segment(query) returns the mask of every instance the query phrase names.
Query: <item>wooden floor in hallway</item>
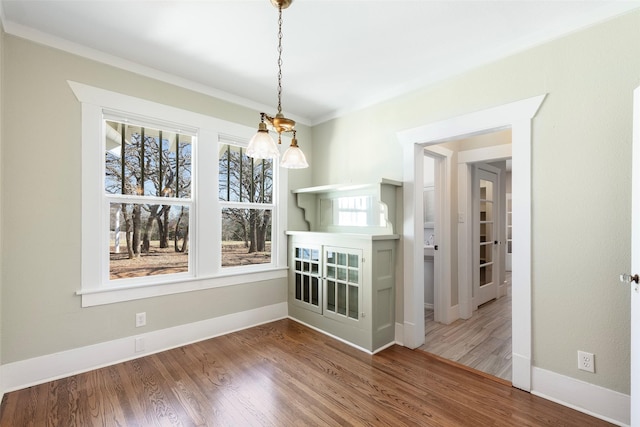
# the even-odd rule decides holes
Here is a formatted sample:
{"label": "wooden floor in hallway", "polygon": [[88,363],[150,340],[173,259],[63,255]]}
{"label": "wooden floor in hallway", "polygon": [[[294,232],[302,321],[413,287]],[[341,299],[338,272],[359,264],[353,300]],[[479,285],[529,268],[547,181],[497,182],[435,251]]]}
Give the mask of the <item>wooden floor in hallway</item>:
{"label": "wooden floor in hallway", "polygon": [[425,343],[419,349],[510,382],[512,378],[512,335],[511,308],[512,303],[511,290],[511,273],[507,271],[506,280],[507,292],[505,296],[482,305],[475,311],[470,319],[459,319],[448,325],[435,322],[433,309],[425,310]]}

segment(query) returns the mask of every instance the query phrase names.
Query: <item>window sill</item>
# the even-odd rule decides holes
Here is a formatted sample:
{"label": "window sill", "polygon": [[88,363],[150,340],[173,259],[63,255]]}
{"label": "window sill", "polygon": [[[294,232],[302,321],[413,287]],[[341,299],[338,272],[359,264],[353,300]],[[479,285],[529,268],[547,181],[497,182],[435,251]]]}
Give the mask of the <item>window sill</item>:
{"label": "window sill", "polygon": [[239,274],[218,275],[214,277],[188,278],[157,284],[133,285],[118,287],[87,289],[80,290],[75,293],[82,298],[82,307],[88,307],[173,294],[242,284],[253,283],[261,281],[286,278],[288,273],[288,267],[278,267],[268,270],[262,270],[258,272],[250,272]]}

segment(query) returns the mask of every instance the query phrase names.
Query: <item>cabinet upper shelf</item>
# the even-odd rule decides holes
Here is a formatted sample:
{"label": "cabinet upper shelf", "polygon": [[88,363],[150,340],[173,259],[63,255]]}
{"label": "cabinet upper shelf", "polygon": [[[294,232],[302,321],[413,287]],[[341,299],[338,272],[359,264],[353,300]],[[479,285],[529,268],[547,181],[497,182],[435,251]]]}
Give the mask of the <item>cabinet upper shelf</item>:
{"label": "cabinet upper shelf", "polygon": [[296,189],[291,191],[296,197],[297,206],[304,211],[304,217],[309,229],[305,231],[375,234],[394,234],[396,219],[396,194],[402,183],[398,181],[383,178],[379,182],[367,184],[346,184],[328,185]]}

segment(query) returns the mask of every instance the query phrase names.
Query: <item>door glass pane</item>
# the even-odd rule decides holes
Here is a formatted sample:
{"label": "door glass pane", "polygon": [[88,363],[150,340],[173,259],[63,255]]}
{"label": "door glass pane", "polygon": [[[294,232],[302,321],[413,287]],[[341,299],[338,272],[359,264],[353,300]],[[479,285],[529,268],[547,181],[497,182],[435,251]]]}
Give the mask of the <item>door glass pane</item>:
{"label": "door glass pane", "polygon": [[309,293],[310,295],[309,288],[310,284],[309,283],[309,277],[308,275],[304,275],[303,284],[303,301],[308,303],[309,301]]}
{"label": "door glass pane", "polygon": [[349,269],[348,274],[349,274],[348,281],[351,283],[359,283],[358,276],[358,270],[353,269]]}
{"label": "door glass pane", "polygon": [[327,310],[333,312],[337,311],[336,310],[335,306],[336,294],[336,282],[332,281],[327,281]]}
{"label": "door glass pane", "polygon": [[336,263],[335,258],[335,252],[331,251],[327,251],[326,253],[327,259],[327,263],[334,264]]}
{"label": "door glass pane", "polygon": [[327,266],[327,277],[330,278],[335,278],[336,276],[335,271],[335,267],[331,266]]}
{"label": "door glass pane", "polygon": [[493,242],[488,242],[480,245],[480,265],[482,265],[488,263],[493,262]]}
{"label": "door glass pane", "polygon": [[358,319],[358,296],[359,288],[355,286],[349,286],[349,308],[348,317],[355,319]]}
{"label": "door glass pane", "polygon": [[319,303],[319,282],[317,277],[312,277],[311,280],[311,304],[317,306]]}
{"label": "door glass pane", "polygon": [[347,264],[347,258],[345,253],[338,253],[337,256],[338,254],[337,260],[338,258],[337,264],[340,265],[346,266]]}
{"label": "door glass pane", "polygon": [[338,280],[346,281],[347,276],[346,273],[346,268],[339,268],[337,269],[338,275]]}
{"label": "door glass pane", "polygon": [[346,284],[342,283],[338,283],[337,307],[337,313],[344,315],[346,315],[347,309],[347,295]]}
{"label": "door glass pane", "polygon": [[358,256],[354,254],[349,254],[349,266],[352,267],[358,267]]}
{"label": "door glass pane", "polygon": [[297,273],[295,275],[295,299],[297,300],[301,300],[302,298],[302,275]]}
{"label": "door glass pane", "polygon": [[482,266],[480,269],[480,286],[483,286],[492,283],[492,276],[493,268],[492,270],[493,265],[489,263],[489,265]]}

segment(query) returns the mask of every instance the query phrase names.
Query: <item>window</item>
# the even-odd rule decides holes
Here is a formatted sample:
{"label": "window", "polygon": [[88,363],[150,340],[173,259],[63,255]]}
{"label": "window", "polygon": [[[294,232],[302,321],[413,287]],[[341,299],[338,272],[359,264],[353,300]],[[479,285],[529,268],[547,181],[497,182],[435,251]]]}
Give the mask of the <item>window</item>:
{"label": "window", "polygon": [[89,306],[189,291],[286,277],[286,241],[282,232],[286,224],[286,209],[278,209],[286,200],[286,173],[280,173],[277,161],[258,161],[249,158],[243,153],[254,129],[195,113],[75,83],[68,82],[82,105],[82,287],[77,293],[82,296],[82,306]]}
{"label": "window", "polygon": [[105,117],[103,125],[105,138],[105,198],[109,206],[109,279],[114,280],[190,272],[189,249],[190,233],[193,227],[190,223],[190,211],[192,207],[191,187],[192,147],[196,136],[159,126],[151,127],[128,120],[106,118],[111,114],[103,113]]}
{"label": "window", "polygon": [[221,264],[223,268],[268,263],[272,262],[271,250],[272,220],[275,207],[273,200],[273,160],[256,160],[245,155],[245,146],[235,143],[229,138],[221,138],[219,153],[219,184],[218,184],[222,223],[221,256]]}

